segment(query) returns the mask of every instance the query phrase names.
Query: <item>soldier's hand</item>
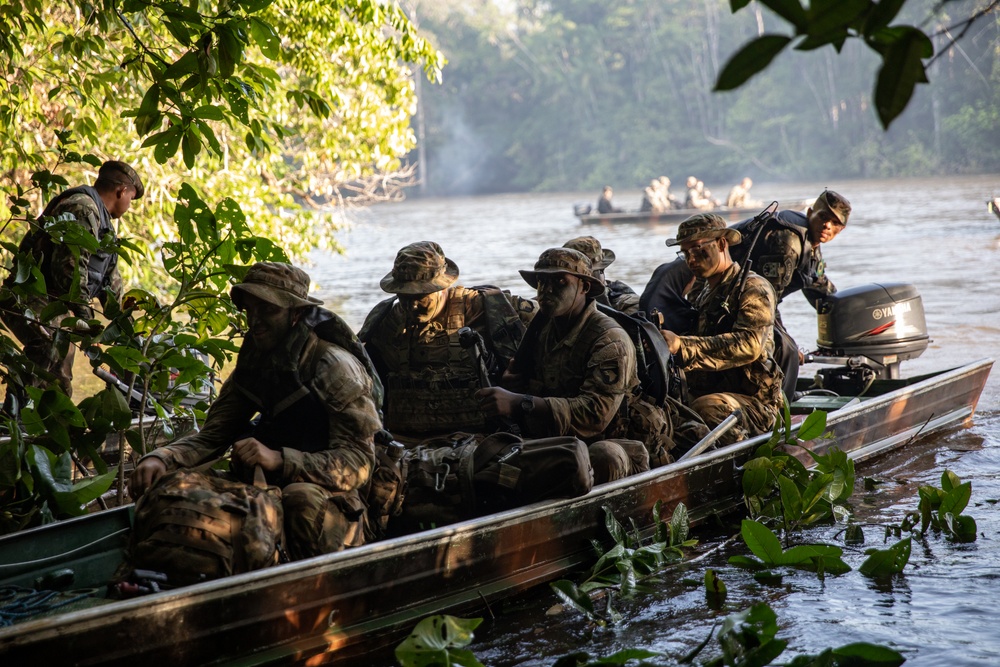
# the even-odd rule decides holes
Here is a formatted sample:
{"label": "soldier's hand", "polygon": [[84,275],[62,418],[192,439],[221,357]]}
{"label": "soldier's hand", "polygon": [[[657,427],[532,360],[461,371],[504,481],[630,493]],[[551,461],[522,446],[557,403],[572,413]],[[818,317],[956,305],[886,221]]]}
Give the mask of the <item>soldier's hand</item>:
{"label": "soldier's hand", "polygon": [[481,411],[488,417],[512,417],[523,395],[514,393],[498,387],[491,387],[477,391],[476,395]]}
{"label": "soldier's hand", "polygon": [[253,437],[236,441],[233,446],[233,457],[250,470],[256,465],[260,465],[263,470],[270,472],[280,470],[283,466],[283,457],[280,451],[271,449]]}
{"label": "soldier's hand", "polygon": [[660,331],[662,336],[667,344],[671,354],[676,354],[679,350],[681,346],[680,337],[672,331],[661,329]]}
{"label": "soldier's hand", "polygon": [[138,500],[158,478],[167,472],[166,465],[160,458],[154,457],[150,457],[141,460],[132,472],[129,482],[129,493],[133,500]]}

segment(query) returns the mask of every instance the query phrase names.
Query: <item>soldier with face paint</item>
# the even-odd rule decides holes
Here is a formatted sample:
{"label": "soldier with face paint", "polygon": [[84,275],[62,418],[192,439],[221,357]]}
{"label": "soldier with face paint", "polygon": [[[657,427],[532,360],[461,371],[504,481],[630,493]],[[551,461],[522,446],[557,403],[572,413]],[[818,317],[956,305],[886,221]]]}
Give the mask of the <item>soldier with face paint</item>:
{"label": "soldier with face paint", "polygon": [[281,487],[286,537],[291,558],[304,558],[363,544],[365,506],[358,493],[368,480],[375,464],[374,435],[381,427],[375,386],[359,345],[355,351],[319,338],[313,329],[319,300],[308,296],[310,280],[305,271],[283,263],[261,262],[251,267],[243,281],[232,288],[233,302],[246,313],[248,329],[234,370],[210,408],[202,431],[150,452],[139,461],[130,479],[130,494],[137,500],[156,480],[172,469],[195,467],[219,457],[231,448],[233,474],[241,481],[251,484],[257,464],[264,471],[268,482]]}
{"label": "soldier with face paint", "polygon": [[539,312],[526,334],[510,371],[503,376],[502,387],[481,390],[478,395],[485,414],[519,420],[526,437],[537,438],[571,434],[587,443],[596,485],[649,469],[649,455],[643,442],[607,439],[619,414],[627,411],[628,397],[638,385],[635,350],[625,331],[612,319],[596,310],[595,298],[604,291],[604,283],[593,276],[590,259],[579,251],[567,248],[553,248],[543,252],[532,270],[519,271],[526,282],[537,289]]}
{"label": "soldier with face paint", "polygon": [[710,428],[714,428],[738,407],[741,411],[740,423],[721,438],[720,443],[726,444],[770,430],[781,406],[781,371],[772,357],[774,347],[773,332],[776,303],[775,292],[768,281],[751,272],[740,292],[740,267],[730,256],[729,247],[742,241],[739,231],[726,227],[724,220],[716,214],[704,213],[690,217],[679,225],[677,238],[666,241],[668,246],[680,245],[679,254],[699,282],[697,291],[688,296],[698,311],[697,331],[690,335],[680,335],[665,329],[662,334],[680,368],[685,372],[691,401],[689,406],[701,416]]}

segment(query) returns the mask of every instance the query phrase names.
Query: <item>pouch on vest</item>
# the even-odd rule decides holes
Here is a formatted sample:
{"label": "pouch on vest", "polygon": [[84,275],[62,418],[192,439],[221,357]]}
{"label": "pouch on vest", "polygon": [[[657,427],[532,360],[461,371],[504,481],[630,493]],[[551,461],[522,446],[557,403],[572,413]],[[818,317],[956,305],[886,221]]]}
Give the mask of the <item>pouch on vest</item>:
{"label": "pouch on vest", "polygon": [[376,464],[363,496],[367,505],[366,542],[372,541],[386,537],[389,520],[401,513],[406,490],[406,480],[408,464],[405,447],[392,439],[391,434],[383,430],[376,434]]}
{"label": "pouch on vest", "polygon": [[137,502],[127,559],[130,568],[164,574],[169,586],[181,586],[264,568],[278,563],[282,552],[283,518],[280,489],[266,486],[262,475],[255,475],[254,486],[228,479],[210,471],[180,469],[161,476]]}

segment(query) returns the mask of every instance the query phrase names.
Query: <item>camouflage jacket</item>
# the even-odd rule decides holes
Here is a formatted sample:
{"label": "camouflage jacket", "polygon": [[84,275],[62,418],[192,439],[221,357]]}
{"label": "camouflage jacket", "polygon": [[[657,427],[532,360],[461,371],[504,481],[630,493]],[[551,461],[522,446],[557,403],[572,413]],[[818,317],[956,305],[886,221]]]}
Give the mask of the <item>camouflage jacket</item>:
{"label": "camouflage jacket", "polygon": [[614,320],[598,311],[594,302],[590,302],[570,331],[562,336],[550,321],[538,328],[537,339],[530,342],[529,371],[504,386],[514,391],[521,391],[543,398],[551,412],[553,421],[547,433],[529,433],[533,437],[572,435],[589,442],[600,440],[625,404],[626,399],[638,385],[635,350],[625,331]]}
{"label": "camouflage jacket", "polygon": [[596,299],[597,301],[630,315],[635,315],[639,310],[639,296],[624,282],[615,280],[606,282],[606,291]]}
{"label": "camouflage jacket", "polygon": [[734,316],[725,313],[721,305],[735,281],[739,280],[740,266],[734,262],[715,287],[705,282],[700,292],[690,295],[699,315],[696,335],[680,336],[680,347],[675,357],[681,369],[685,371],[690,394],[695,397],[715,392],[730,392],[756,397],[769,404],[776,399],[774,381],[777,374],[777,390],[780,394],[781,374],[771,358],[774,348],[773,328],[775,319],[776,297],[772,287],[768,281],[751,272],[737,303]]}
{"label": "camouflage jacket", "polygon": [[[68,298],[68,307],[76,316],[87,319],[93,318],[93,311],[89,304],[90,300],[96,297],[104,303],[106,295],[105,288],[110,289],[114,298],[118,298],[121,292],[122,282],[117,266],[117,254],[98,251],[93,253],[83,247],[73,248],[54,242],[44,230],[36,228],[23,238],[19,250],[33,254],[40,267],[46,282],[46,289],[49,299]],[[96,191],[89,186],[80,186],[63,192],[48,204],[41,217],[57,217],[69,215],[99,240],[110,234],[114,238],[115,232],[108,212]],[[73,255],[78,249],[78,256]]]}
{"label": "camouflage jacket", "polygon": [[[381,425],[373,394],[373,383],[363,365],[352,353],[337,345],[321,340],[310,331],[302,348],[298,368],[309,396],[326,415],[327,428],[323,429],[325,442],[319,447],[296,448],[292,442],[280,448],[266,443],[282,452],[284,468],[273,476],[273,483],[283,485],[299,482],[313,483],[332,491],[347,491],[357,489],[366,483],[374,466],[374,435]],[[204,426],[199,433],[182,438],[147,455],[161,458],[169,470],[181,467],[192,467],[222,456],[235,441],[252,434],[251,419],[263,409],[246,390],[240,387],[234,374],[225,383],[208,413]],[[267,397],[264,412],[283,402]],[[292,431],[291,438],[300,436]],[[322,420],[322,415],[312,415]]]}

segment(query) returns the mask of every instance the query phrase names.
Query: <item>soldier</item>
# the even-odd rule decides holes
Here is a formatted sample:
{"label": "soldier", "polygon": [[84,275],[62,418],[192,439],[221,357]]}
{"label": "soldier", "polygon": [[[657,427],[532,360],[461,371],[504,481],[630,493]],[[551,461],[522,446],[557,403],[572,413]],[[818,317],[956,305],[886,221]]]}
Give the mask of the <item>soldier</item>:
{"label": "soldier", "polygon": [[593,276],[589,259],[578,251],[567,248],[552,248],[543,252],[531,271],[519,271],[527,283],[538,290],[539,311],[500,387],[481,390],[478,395],[485,413],[519,421],[526,436],[536,438],[561,435],[572,435],[588,443],[595,484],[617,479],[649,468],[649,455],[644,444],[636,440],[607,440],[615,428],[616,416],[627,408],[627,400],[638,384],[635,349],[624,330],[613,319],[597,311],[595,300],[604,290],[603,282]]}
{"label": "soldier", "polygon": [[751,272],[740,292],[741,267],[730,258],[729,247],[742,241],[740,232],[727,228],[721,216],[702,212],[680,223],[676,239],[668,239],[667,246],[681,245],[680,253],[695,276],[705,281],[699,291],[691,296],[699,316],[696,334],[682,336],[665,329],[662,334],[680,368],[685,371],[692,409],[699,414],[710,428],[714,428],[738,407],[741,411],[740,423],[719,440],[726,444],[768,431],[772,426],[781,406],[781,370],[771,357],[776,300],[774,290],[767,280]]}
{"label": "soldier", "polygon": [[[534,315],[535,304],[490,287],[470,289],[456,285],[460,270],[436,242],[422,241],[405,246],[398,252],[391,272],[381,280],[381,289],[395,296],[376,305],[369,314],[359,334],[385,385],[385,426],[401,442],[412,444],[433,436],[460,431],[479,433],[496,430],[486,421],[474,393],[485,385],[481,364],[487,364],[490,382],[498,380],[525,333],[521,314]],[[480,335],[485,345],[485,355],[477,359],[475,350],[465,346],[458,332],[467,326]]]}
{"label": "soldier", "polygon": [[658,321],[651,316],[655,312],[660,314],[659,325],[680,335],[693,333],[696,329],[698,316],[697,312],[687,295],[698,289],[696,278],[683,258],[676,258],[671,261],[660,265],[655,269],[639,299],[639,310],[650,315],[651,321]]}
{"label": "soldier", "polygon": [[709,209],[713,208],[713,204],[711,200],[706,197],[704,193],[704,183],[693,176],[689,176],[686,181],[687,191],[684,208],[691,209]]}
{"label": "soldier", "polygon": [[[46,206],[38,223],[34,223],[20,243],[19,252],[32,255],[44,278],[45,294],[32,296],[20,307],[14,308],[13,299],[7,298],[2,309],[3,320],[22,343],[25,356],[38,367],[33,383],[40,388],[58,384],[68,397],[72,395],[72,372],[75,350],[58,331],[66,311],[45,321],[26,318],[24,310],[40,313],[53,302],[63,300],[71,314],[79,318],[74,327],[76,333],[97,335],[97,328],[86,321],[95,319],[91,301],[96,297],[103,306],[109,298],[119,300],[121,290],[121,278],[117,268],[118,255],[108,250],[90,251],[83,247],[70,247],[54,240],[40,225],[41,219],[68,215],[88,232],[107,246],[109,236],[112,243],[117,236],[112,222],[128,211],[133,200],[143,197],[144,187],[139,175],[123,161],[105,161],[100,168],[94,186],[78,186],[63,191]],[[16,265],[5,281],[4,288],[11,288],[19,271]]]}
{"label": "soldier", "polygon": [[615,253],[609,249],[602,248],[600,241],[591,236],[584,236],[575,238],[565,243],[563,247],[576,250],[587,256],[591,261],[593,276],[605,284],[605,290],[601,295],[596,297],[597,301],[630,315],[637,313],[639,308],[639,297],[628,285],[621,281],[606,281],[605,269],[617,259]]}
{"label": "soldier", "polygon": [[732,208],[745,208],[753,205],[749,198],[749,191],[752,186],[752,180],[748,177],[744,177],[740,184],[734,186],[730,191],[727,199],[726,206]]}
{"label": "soldier", "polygon": [[[770,282],[778,296],[778,305],[788,295],[800,290],[814,308],[822,297],[835,292],[836,288],[827,276],[820,246],[833,240],[845,227],[851,212],[851,204],[836,192],[824,190],[805,214],[796,211],[784,210],[767,219],[750,256],[754,270]],[[784,390],[789,400],[794,400],[794,391],[800,359],[797,344],[784,328],[779,311],[776,315],[775,358],[782,367],[785,377]],[[730,249],[733,260],[741,264],[746,261],[750,243],[745,242]],[[748,241],[754,230],[749,229],[751,221],[747,220],[732,226]]]}
{"label": "soldier", "polygon": [[314,330],[319,301],[308,296],[310,280],[305,272],[288,264],[263,262],[251,266],[244,280],[231,289],[232,300],[246,315],[248,328],[234,370],[211,407],[202,430],[142,456],[130,479],[130,494],[138,499],[157,479],[171,469],[194,467],[219,457],[232,448],[232,472],[241,481],[251,484],[256,464],[264,470],[269,483],[281,486],[285,533],[291,557],[297,559],[341,550],[364,543],[364,506],[358,490],[367,483],[375,464],[374,435],[381,427],[377,404],[377,390],[359,344],[343,343],[354,350],[319,338]]}
{"label": "soldier", "polygon": [[611,186],[604,186],[598,202],[598,213],[604,214],[621,212],[621,209],[613,206],[612,201],[613,191]]}

